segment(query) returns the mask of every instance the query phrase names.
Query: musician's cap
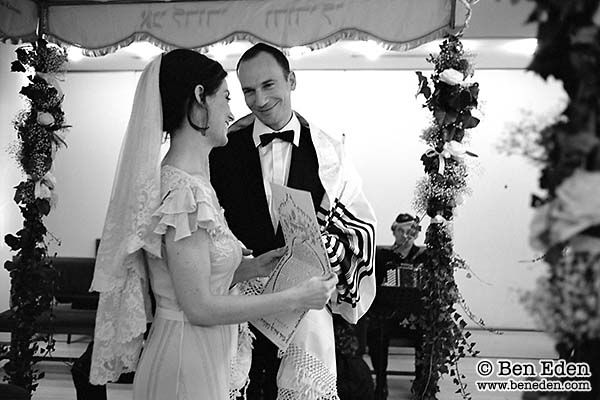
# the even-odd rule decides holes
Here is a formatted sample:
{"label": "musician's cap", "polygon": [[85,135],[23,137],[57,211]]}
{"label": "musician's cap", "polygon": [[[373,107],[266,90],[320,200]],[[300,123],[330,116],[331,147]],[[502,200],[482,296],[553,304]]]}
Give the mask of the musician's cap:
{"label": "musician's cap", "polygon": [[398,223],[414,222],[418,223],[419,222],[419,218],[410,214],[405,213],[401,213],[396,217],[395,222]]}
{"label": "musician's cap", "polygon": [[414,228],[417,232],[421,230],[421,228],[419,224],[420,220],[417,216],[413,216],[407,213],[402,213],[397,216],[391,227],[392,231],[401,226],[406,227]]}

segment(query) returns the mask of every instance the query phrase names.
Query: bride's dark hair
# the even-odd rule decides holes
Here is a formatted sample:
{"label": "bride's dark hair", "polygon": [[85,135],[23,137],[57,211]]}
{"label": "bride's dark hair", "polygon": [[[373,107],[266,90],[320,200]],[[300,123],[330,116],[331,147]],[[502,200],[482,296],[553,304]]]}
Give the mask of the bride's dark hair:
{"label": "bride's dark hair", "polygon": [[225,79],[227,73],[219,63],[195,51],[184,49],[177,49],[167,53],[162,56],[159,79],[159,84],[163,114],[163,130],[170,134],[182,125],[185,116],[189,119],[189,114],[194,98],[194,88],[198,85],[204,86],[203,101],[206,96],[214,94]]}

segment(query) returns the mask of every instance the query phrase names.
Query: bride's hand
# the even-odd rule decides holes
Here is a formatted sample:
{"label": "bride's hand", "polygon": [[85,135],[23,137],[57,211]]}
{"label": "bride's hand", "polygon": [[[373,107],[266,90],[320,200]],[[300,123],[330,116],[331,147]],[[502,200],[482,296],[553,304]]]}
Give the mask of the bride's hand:
{"label": "bride's hand", "polygon": [[289,289],[293,294],[297,301],[297,306],[296,308],[305,310],[310,309],[322,309],[329,301],[336,287],[338,280],[336,273],[329,273],[331,274],[311,278]]}

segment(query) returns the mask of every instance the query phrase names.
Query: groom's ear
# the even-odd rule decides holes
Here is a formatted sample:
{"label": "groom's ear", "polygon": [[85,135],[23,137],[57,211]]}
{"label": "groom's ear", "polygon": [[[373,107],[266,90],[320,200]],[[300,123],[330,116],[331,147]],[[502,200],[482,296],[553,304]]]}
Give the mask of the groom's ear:
{"label": "groom's ear", "polygon": [[290,90],[295,90],[296,84],[296,77],[294,71],[290,71],[289,75],[288,76],[288,82],[290,86]]}
{"label": "groom's ear", "polygon": [[204,88],[203,85],[199,84],[195,86],[194,91],[194,96],[196,100],[199,104],[204,104],[205,100]]}

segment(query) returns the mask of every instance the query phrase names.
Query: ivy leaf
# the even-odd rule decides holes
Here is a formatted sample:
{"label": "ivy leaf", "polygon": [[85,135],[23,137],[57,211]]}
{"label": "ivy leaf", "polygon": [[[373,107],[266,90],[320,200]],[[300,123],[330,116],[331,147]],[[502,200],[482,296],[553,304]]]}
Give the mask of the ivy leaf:
{"label": "ivy leaf", "polygon": [[458,113],[455,111],[451,110],[447,112],[446,113],[444,120],[444,125],[451,124],[455,122],[458,116]]}
{"label": "ivy leaf", "polygon": [[14,201],[18,204],[25,204],[29,203],[33,201],[35,184],[30,180],[20,182],[15,188],[15,192]]}
{"label": "ivy leaf", "polygon": [[16,48],[15,52],[17,56],[18,61],[19,61],[24,64],[26,63],[28,58],[26,49],[23,47],[21,47],[17,49]]}
{"label": "ivy leaf", "polygon": [[530,203],[531,207],[536,208],[537,208],[543,205],[548,202],[548,199],[544,199],[534,194],[533,193],[531,199]]}
{"label": "ivy leaf", "polygon": [[479,124],[480,120],[477,118],[470,115],[463,120],[463,128],[466,129],[470,129],[475,127]]}
{"label": "ivy leaf", "polygon": [[461,142],[464,137],[465,133],[464,129],[462,129],[456,128],[455,132],[453,136],[453,139],[458,142]]}
{"label": "ivy leaf", "polygon": [[419,81],[418,86],[418,90],[415,96],[417,98],[419,94],[423,94],[426,99],[428,99],[431,95],[431,90],[428,84],[428,80],[420,71],[416,71]]}
{"label": "ivy leaf", "polygon": [[16,60],[12,62],[11,67],[11,72],[26,72],[26,70],[22,63],[20,61]]}
{"label": "ivy leaf", "polygon": [[4,268],[9,272],[10,272],[14,270],[18,267],[18,264],[12,261],[6,261],[4,264]]}
{"label": "ivy leaf", "polygon": [[456,132],[456,128],[455,126],[450,126],[448,129],[444,129],[443,132],[444,141],[447,142],[452,141],[454,138]]}
{"label": "ivy leaf", "polygon": [[469,89],[465,89],[461,91],[459,96],[460,100],[460,105],[461,109],[476,105],[477,101],[476,99],[477,93],[475,93],[475,97],[473,94],[470,88]]}
{"label": "ivy leaf", "polygon": [[473,83],[468,89],[469,92],[471,97],[475,100],[475,105],[476,105],[479,92],[479,84],[477,83]]}
{"label": "ivy leaf", "polygon": [[21,240],[17,237],[11,234],[7,234],[6,236],[5,234],[5,242],[11,249],[11,251],[16,251],[21,248]]}
{"label": "ivy leaf", "polygon": [[46,199],[37,199],[36,201],[36,205],[40,213],[45,216],[49,214],[51,207],[49,201]]}
{"label": "ivy leaf", "polygon": [[465,88],[455,93],[449,98],[448,103],[451,107],[459,111],[475,105],[477,104],[476,97],[477,93],[474,94],[471,88]]}
{"label": "ivy leaf", "polygon": [[434,117],[438,123],[441,126],[450,124],[455,122],[458,116],[458,112],[451,110],[447,111],[440,109],[434,111]]}

